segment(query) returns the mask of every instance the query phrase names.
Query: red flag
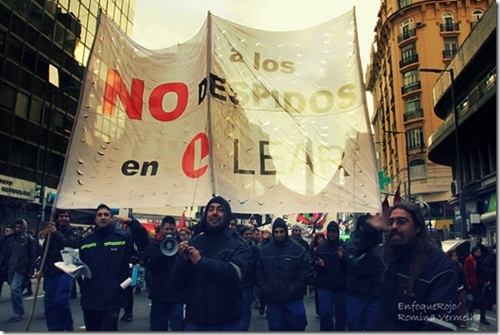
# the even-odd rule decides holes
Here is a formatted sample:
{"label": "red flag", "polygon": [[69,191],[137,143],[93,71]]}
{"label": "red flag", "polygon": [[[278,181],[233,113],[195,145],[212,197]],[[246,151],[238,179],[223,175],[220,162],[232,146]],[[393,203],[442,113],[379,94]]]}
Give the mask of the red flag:
{"label": "red flag", "polygon": [[386,194],[385,198],[382,203],[382,215],[386,218],[388,218],[389,208],[390,207],[388,199],[388,195]]}
{"label": "red flag", "polygon": [[394,196],[393,205],[395,205],[402,202],[401,196],[400,193],[400,183],[397,188]]}
{"label": "red flag", "polygon": [[187,227],[186,219],[185,215],[185,211],[183,211],[182,215],[178,223],[176,228],[178,229]]}

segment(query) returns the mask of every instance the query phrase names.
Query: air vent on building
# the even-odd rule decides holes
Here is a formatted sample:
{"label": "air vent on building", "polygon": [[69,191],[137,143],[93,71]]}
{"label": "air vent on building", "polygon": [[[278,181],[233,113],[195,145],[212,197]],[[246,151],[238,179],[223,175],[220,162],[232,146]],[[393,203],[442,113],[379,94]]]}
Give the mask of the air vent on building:
{"label": "air vent on building", "polygon": [[424,23],[422,22],[416,22],[416,28],[419,28],[424,26]]}

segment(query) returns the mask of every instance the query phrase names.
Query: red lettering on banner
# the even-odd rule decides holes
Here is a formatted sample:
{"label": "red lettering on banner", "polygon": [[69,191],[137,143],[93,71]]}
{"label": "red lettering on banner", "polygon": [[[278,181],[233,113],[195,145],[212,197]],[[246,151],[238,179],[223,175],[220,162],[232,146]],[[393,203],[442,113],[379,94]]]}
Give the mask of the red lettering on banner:
{"label": "red lettering on banner", "polygon": [[106,83],[103,100],[103,114],[113,115],[116,104],[116,97],[118,96],[124,107],[127,115],[131,119],[142,120],[142,109],[144,89],[144,81],[137,79],[132,79],[131,88],[131,94],[129,94],[125,85],[120,75],[116,70],[110,69],[107,75]]}
{"label": "red lettering on banner", "polygon": [[[151,115],[156,119],[160,121],[165,122],[172,121],[178,118],[185,110],[187,106],[188,100],[188,88],[186,84],[178,82],[173,83],[168,83],[162,84],[158,86],[153,90],[149,99],[149,106]],[[162,105],[163,97],[169,93],[177,93],[177,103],[174,109],[170,112],[164,112]]]}
{"label": "red lettering on banner", "polygon": [[[200,177],[207,171],[208,167],[208,163],[198,168],[194,167],[196,162],[201,162],[201,160],[208,156],[210,151],[209,144],[209,140],[207,134],[203,133],[199,133],[193,138],[186,148],[182,160],[182,168],[186,176],[194,179]],[[195,157],[196,153],[195,146],[198,141],[201,145],[201,151],[199,157]]]}
{"label": "red lettering on banner", "polygon": [[[113,115],[116,107],[116,98],[118,96],[124,107],[126,113],[130,119],[137,120],[142,120],[142,110],[144,91],[144,81],[136,78],[132,79],[130,95],[126,86],[117,70],[109,69],[107,76],[103,100],[103,114]],[[187,85],[179,82],[165,83],[158,86],[153,89],[148,102],[151,115],[157,120],[163,122],[173,121],[179,117],[186,110],[189,94]],[[173,110],[167,112],[163,108],[163,97],[169,93],[175,93],[177,96],[177,102]]]}

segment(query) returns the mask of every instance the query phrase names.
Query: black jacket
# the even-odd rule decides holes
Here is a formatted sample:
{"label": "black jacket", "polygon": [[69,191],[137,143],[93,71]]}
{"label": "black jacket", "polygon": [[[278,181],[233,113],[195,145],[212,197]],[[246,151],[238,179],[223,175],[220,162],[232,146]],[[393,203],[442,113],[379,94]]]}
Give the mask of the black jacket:
{"label": "black jacket", "polygon": [[34,271],[38,255],[37,250],[37,246],[38,242],[32,237],[26,233],[27,229],[27,221],[20,219],[23,223],[23,230],[18,234],[13,234],[12,237],[7,239],[7,243],[4,247],[3,259],[0,264],[4,263],[5,272],[17,272],[24,275],[32,275]]}
{"label": "black jacket", "polygon": [[92,275],[91,279],[85,278],[80,282],[81,292],[81,301],[82,310],[87,311],[94,311],[114,309],[118,309],[126,305],[126,291],[120,287],[120,284],[129,277],[129,261],[134,254],[139,250],[144,250],[147,246],[149,240],[146,229],[137,221],[133,220],[129,225],[132,234],[122,229],[117,229],[113,224],[103,228],[96,228],[93,233],[82,240],[80,244],[80,259],[90,268]]}
{"label": "black jacket", "polygon": [[242,280],[241,285],[242,288],[252,288],[256,286],[257,282],[256,273],[256,269],[257,263],[259,256],[259,250],[253,241],[250,243],[246,242],[250,249],[250,255],[248,265]]}
{"label": "black jacket", "polygon": [[382,259],[383,250],[381,244],[376,242],[381,242],[381,233],[365,225],[364,230],[372,230],[374,235],[374,243],[370,246],[364,246],[360,231],[358,230],[353,231],[350,239],[345,245],[345,251],[348,264],[347,277],[347,292],[354,297],[363,298],[380,298],[380,283],[384,265]]}
{"label": "black jacket", "polygon": [[341,247],[345,249],[343,242],[339,239],[333,241],[327,240],[317,247],[316,256],[324,261],[325,265],[324,266],[320,266],[314,263],[314,269],[316,273],[316,283],[319,288],[324,288],[333,291],[341,291],[346,290],[347,280],[347,256],[345,252],[343,257],[339,258],[338,248]]}
{"label": "black jacket", "polygon": [[160,247],[161,241],[157,240],[151,240],[140,262],[143,267],[150,271],[150,277],[151,281],[149,294],[148,298],[153,301],[166,302],[181,302],[185,301],[185,293],[183,288],[176,287],[172,281],[171,273],[176,259],[176,255],[170,256],[166,256],[161,252]]}
{"label": "black jacket", "polygon": [[264,295],[267,303],[286,303],[303,298],[306,293],[307,284],[311,282],[313,277],[313,271],[308,260],[308,252],[298,243],[288,237],[284,244],[278,246],[273,240],[260,251],[260,256],[257,265],[257,284],[263,297]]}
{"label": "black jacket", "polygon": [[242,295],[241,281],[247,267],[250,250],[243,241],[232,233],[227,227],[222,231],[215,234],[203,233],[189,240],[189,244],[195,247],[202,255],[201,259],[197,265],[184,260],[179,256],[177,257],[173,273],[174,282],[186,290],[186,322],[207,326],[214,326],[224,324],[241,319]]}
{"label": "black jacket", "polygon": [[386,276],[381,283],[381,293],[384,316],[381,320],[376,330],[385,331],[408,331],[431,330],[441,330],[450,331],[455,330],[458,323],[458,313],[457,276],[451,260],[444,252],[433,245],[429,253],[428,261],[419,278],[414,285],[413,292],[408,292],[407,287],[410,274],[411,252],[400,252],[397,258],[390,266]]}
{"label": "black jacket", "polygon": [[[62,261],[62,257],[60,251],[64,249],[65,247],[78,248],[79,242],[79,236],[78,229],[69,225],[62,227],[53,233],[51,233],[49,248],[47,252],[47,257],[45,263],[45,268],[43,274],[45,276],[53,276],[57,274],[63,273],[63,271],[56,267],[54,264],[56,262]],[[42,246],[42,255],[45,250],[47,243],[47,239],[45,239]]]}

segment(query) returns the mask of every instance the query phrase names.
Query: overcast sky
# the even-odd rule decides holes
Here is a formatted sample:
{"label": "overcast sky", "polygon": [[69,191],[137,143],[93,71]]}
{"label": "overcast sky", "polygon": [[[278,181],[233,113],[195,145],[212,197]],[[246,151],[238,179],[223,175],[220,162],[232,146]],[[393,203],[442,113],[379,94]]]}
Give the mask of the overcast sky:
{"label": "overcast sky", "polygon": [[205,20],[208,12],[243,25],[266,30],[293,30],[312,26],[330,20],[348,12],[355,7],[362,65],[364,72],[369,61],[370,46],[373,40],[373,33],[380,4],[380,0],[240,0],[136,0],[136,10],[133,39],[141,45],[150,49],[161,49],[187,40],[194,36]]}

